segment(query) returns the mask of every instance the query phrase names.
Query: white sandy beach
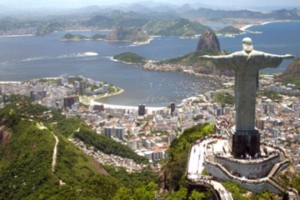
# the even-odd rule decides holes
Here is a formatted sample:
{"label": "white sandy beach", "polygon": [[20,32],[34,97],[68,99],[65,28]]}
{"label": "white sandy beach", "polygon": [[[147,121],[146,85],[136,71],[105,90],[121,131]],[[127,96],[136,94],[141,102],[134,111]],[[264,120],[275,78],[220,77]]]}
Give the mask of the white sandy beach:
{"label": "white sandy beach", "polygon": [[240,28],[238,28],[242,31],[245,31],[249,28],[256,25],[264,25],[272,23],[285,22],[290,22],[290,20],[280,20],[276,21],[270,21],[254,24],[250,24],[243,26]]}
{"label": "white sandy beach", "polygon": [[[136,106],[132,106],[118,105],[106,104],[99,102],[95,101],[95,99],[100,100],[98,99],[105,98],[116,95],[120,94],[125,91],[123,90],[125,89],[121,89],[120,91],[113,94],[112,94],[105,96],[98,97],[91,99],[89,104],[92,105],[103,105],[105,109],[106,108],[123,109],[128,109],[128,110],[132,109],[136,110],[138,109],[138,105]],[[146,106],[146,110],[149,112],[160,110],[166,109],[168,107],[147,107],[147,104]]]}
{"label": "white sandy beach", "polygon": [[[121,109],[126,109],[130,110],[131,109],[138,110],[138,105],[136,106],[130,106],[120,105],[104,104],[100,102],[98,102],[94,100],[93,99],[90,103],[90,105],[103,105],[105,109],[106,108],[110,108]],[[146,106],[146,110],[150,111],[154,111],[166,109],[168,107],[147,107],[147,104]]]}
{"label": "white sandy beach", "polygon": [[35,35],[31,34],[27,34],[25,35],[1,35],[0,38],[14,37],[31,37]]}
{"label": "white sandy beach", "polygon": [[241,31],[247,31],[245,30],[255,25],[257,24],[252,24],[250,25],[246,25],[240,28]]}

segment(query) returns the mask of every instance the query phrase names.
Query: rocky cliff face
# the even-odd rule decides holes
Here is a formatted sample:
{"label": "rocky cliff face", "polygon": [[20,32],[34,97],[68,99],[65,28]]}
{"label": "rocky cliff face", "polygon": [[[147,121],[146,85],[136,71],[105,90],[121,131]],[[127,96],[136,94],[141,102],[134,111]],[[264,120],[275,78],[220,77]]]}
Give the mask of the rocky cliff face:
{"label": "rocky cliff face", "polygon": [[300,88],[300,58],[296,58],[298,59],[294,59],[289,65],[283,74],[282,74],[277,77],[276,76],[276,81],[282,82],[284,84],[289,84],[287,83],[295,84],[298,89]]}
{"label": "rocky cliff face", "polygon": [[298,59],[294,59],[289,65],[285,71],[284,74],[298,74],[299,76],[300,72],[300,58],[296,58]]}
{"label": "rocky cliff face", "polygon": [[[225,53],[220,51],[220,44],[218,39],[216,35],[213,31],[208,30],[204,32],[201,35],[200,39],[199,39],[196,51],[201,54],[206,55],[204,54],[213,55],[210,53],[214,52],[213,56],[214,55],[219,55]],[[210,61],[205,61],[203,60],[193,66],[197,67],[194,70],[195,72],[205,74],[222,75],[231,76],[235,75],[233,70],[225,69],[220,69],[216,68],[214,64]]]}
{"label": "rocky cliff face", "polygon": [[197,48],[196,50],[199,51],[204,50],[211,49],[215,50],[220,51],[220,44],[218,39],[214,32],[208,30],[202,33],[198,43]]}

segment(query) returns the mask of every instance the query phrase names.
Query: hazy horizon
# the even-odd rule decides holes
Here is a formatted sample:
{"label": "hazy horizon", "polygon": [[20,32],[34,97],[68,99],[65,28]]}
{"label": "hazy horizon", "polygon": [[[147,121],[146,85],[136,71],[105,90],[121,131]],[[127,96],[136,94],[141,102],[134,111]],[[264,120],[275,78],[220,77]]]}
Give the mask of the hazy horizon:
{"label": "hazy horizon", "polygon": [[8,1],[0,0],[0,6],[11,9],[16,9],[41,8],[77,8],[91,6],[113,6],[120,5],[137,3],[150,5],[151,3],[155,4],[159,3],[178,5],[182,5],[186,4],[193,5],[201,5],[221,7],[230,7],[240,9],[259,7],[283,7],[281,8],[290,7],[300,7],[300,0],[288,0],[284,1],[280,0],[267,0],[263,1],[257,0],[248,1],[244,0],[227,0],[225,5],[223,0],[211,0],[205,1],[189,0],[187,1],[183,0],[179,0],[175,2],[171,2],[166,0],[139,1],[135,0],[117,0],[113,1],[103,0],[99,1],[99,0],[42,0],[29,0],[25,1],[17,0],[12,0]]}

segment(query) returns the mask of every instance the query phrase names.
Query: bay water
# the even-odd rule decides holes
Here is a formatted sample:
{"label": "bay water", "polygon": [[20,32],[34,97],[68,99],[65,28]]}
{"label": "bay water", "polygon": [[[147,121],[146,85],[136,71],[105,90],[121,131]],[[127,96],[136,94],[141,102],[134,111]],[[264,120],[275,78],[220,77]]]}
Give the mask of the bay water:
{"label": "bay water", "polygon": [[[126,90],[121,94],[103,99],[99,101],[109,104],[137,106],[142,103],[148,106],[167,106],[172,102],[178,103],[183,99],[187,97],[203,93],[209,90],[213,90],[216,86],[214,81],[207,78],[200,78],[182,73],[160,72],[143,70],[141,65],[129,65],[114,61],[110,58],[117,54],[130,51],[138,54],[150,60],[161,60],[178,57],[195,51],[199,38],[187,39],[175,37],[155,37],[149,44],[137,46],[133,46],[131,43],[125,42],[85,41],[75,41],[63,42],[59,39],[67,32],[59,32],[46,36],[18,37],[4,37],[0,38],[0,81],[26,81],[34,78],[55,77],[65,74],[78,76],[82,76],[109,83],[110,83]],[[232,52],[242,50],[242,45],[241,41],[245,37],[251,37],[256,50],[277,54],[285,54],[290,53],[298,57],[300,53],[300,22],[278,22],[254,26],[248,28],[253,32],[231,37],[219,36],[221,49]],[[271,73],[284,71],[290,61],[284,61],[277,69],[267,69],[263,72]],[[108,33],[104,31],[69,31],[74,34],[81,34],[86,36],[90,36],[96,33]]]}

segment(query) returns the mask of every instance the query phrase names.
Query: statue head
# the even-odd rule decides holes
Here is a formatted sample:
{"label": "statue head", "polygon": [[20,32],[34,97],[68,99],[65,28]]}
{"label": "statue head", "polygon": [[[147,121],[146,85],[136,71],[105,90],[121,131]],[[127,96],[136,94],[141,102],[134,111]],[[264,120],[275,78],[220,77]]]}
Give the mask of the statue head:
{"label": "statue head", "polygon": [[247,37],[243,39],[242,42],[243,46],[243,50],[247,52],[248,53],[252,51],[254,49],[252,43],[252,39],[248,37]]}

